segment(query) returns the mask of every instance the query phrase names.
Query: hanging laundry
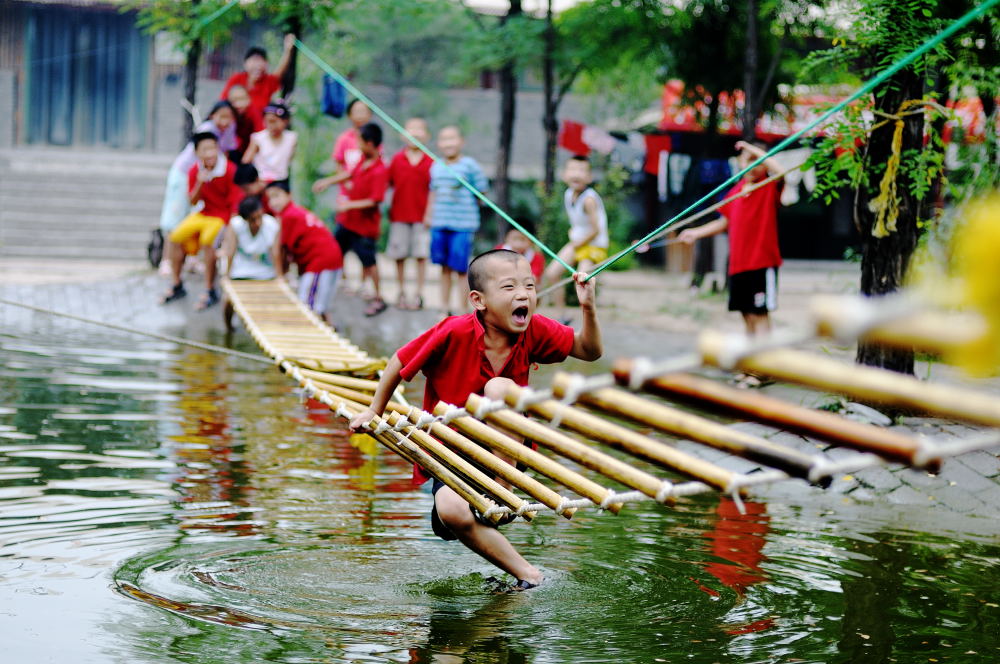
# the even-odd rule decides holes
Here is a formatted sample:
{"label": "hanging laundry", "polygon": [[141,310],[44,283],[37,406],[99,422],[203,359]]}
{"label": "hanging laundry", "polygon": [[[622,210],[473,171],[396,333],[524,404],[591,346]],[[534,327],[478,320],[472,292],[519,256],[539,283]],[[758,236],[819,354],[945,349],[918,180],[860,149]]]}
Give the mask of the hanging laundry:
{"label": "hanging laundry", "polygon": [[676,196],[682,193],[686,176],[692,162],[692,157],[688,154],[673,152],[670,156],[668,168],[669,172],[670,190],[670,195]]}
{"label": "hanging laundry", "polygon": [[602,154],[610,154],[614,149],[617,142],[615,138],[604,129],[596,126],[586,125],[582,131],[582,140],[592,149]]}
{"label": "hanging laundry", "polygon": [[644,136],[646,155],[644,170],[649,174],[657,175],[660,161],[659,152],[670,152],[672,144],[670,135],[648,134]]}
{"label": "hanging laundry", "polygon": [[590,151],[590,147],[584,142],[583,137],[584,125],[570,120],[562,120],[558,138],[558,145],[575,155],[588,155]]}

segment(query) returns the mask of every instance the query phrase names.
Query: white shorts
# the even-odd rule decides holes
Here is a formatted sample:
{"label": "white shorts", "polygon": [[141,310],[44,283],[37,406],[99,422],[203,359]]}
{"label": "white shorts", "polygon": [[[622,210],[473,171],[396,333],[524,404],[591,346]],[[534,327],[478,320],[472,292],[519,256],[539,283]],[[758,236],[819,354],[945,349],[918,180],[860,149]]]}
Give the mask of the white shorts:
{"label": "white shorts", "polygon": [[327,311],[333,299],[341,273],[341,269],[336,270],[326,270],[319,272],[308,272],[299,276],[298,287],[298,297],[303,302],[315,313],[321,315]]}
{"label": "white shorts", "polygon": [[394,260],[401,260],[409,257],[425,259],[429,257],[430,245],[430,230],[421,222],[412,222],[390,222],[387,245],[385,255]]}

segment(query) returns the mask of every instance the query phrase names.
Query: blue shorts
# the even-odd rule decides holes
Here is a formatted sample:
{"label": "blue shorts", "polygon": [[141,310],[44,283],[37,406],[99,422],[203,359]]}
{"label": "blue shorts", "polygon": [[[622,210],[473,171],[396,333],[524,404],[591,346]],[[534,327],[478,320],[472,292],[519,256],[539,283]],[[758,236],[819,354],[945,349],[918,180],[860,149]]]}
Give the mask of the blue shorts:
{"label": "blue shorts", "polygon": [[470,262],[474,231],[463,231],[440,228],[431,228],[430,258],[433,263],[447,267],[458,273],[466,273]]}

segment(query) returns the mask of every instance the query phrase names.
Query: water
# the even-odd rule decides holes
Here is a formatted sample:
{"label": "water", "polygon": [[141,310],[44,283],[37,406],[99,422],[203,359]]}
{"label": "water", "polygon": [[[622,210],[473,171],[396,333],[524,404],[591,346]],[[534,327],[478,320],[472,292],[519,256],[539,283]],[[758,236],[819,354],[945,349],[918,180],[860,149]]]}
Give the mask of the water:
{"label": "water", "polygon": [[533,525],[515,524],[505,530],[528,557],[542,567],[550,581],[540,589],[521,594],[490,594],[497,572],[458,544],[439,541],[429,531],[430,495],[409,488],[409,466],[349,432],[319,404],[303,403],[285,377],[258,364],[87,329],[54,327],[0,332],[0,638],[3,662],[855,662],[996,661],[1000,659],[999,528],[993,515],[962,517],[946,510],[866,503],[803,488],[749,504],[744,515],[728,500],[706,495],[669,509],[644,505],[615,516],[582,511],[571,521],[543,515]]}

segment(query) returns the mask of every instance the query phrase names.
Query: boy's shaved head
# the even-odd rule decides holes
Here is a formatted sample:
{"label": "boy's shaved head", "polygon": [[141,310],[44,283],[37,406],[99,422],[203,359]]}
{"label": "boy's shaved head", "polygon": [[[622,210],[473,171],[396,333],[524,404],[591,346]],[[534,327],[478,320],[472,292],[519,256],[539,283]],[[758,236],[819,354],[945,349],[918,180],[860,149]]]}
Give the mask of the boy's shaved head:
{"label": "boy's shaved head", "polygon": [[482,292],[491,275],[491,266],[495,261],[502,260],[513,262],[520,260],[525,260],[522,255],[514,251],[506,249],[494,249],[476,256],[469,265],[467,276],[470,290]]}

